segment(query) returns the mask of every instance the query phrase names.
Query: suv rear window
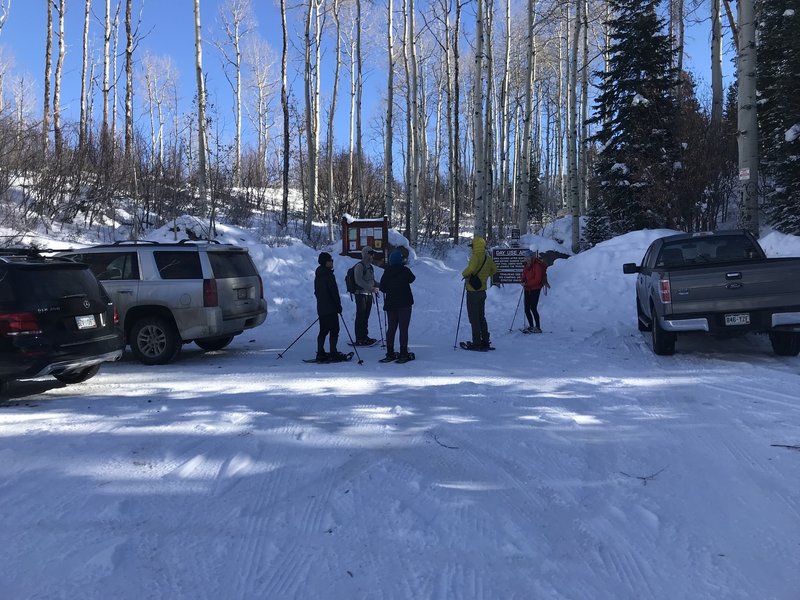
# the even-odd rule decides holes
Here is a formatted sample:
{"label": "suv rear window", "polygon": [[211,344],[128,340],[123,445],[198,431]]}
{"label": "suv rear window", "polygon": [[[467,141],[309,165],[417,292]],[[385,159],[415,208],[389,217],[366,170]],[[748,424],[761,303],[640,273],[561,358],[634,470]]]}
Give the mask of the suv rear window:
{"label": "suv rear window", "polygon": [[202,269],[198,252],[176,251],[154,251],[153,256],[160,275],[162,279],[202,279]]}
{"label": "suv rear window", "polygon": [[91,298],[98,299],[102,297],[102,291],[97,281],[88,268],[54,268],[52,264],[44,268],[9,268],[0,282],[0,302],[11,302],[19,300],[45,301],[75,295],[84,295],[88,293]]}
{"label": "suv rear window", "polygon": [[227,278],[252,277],[257,275],[255,267],[247,252],[210,252],[208,254],[209,259],[215,278],[223,279]]}

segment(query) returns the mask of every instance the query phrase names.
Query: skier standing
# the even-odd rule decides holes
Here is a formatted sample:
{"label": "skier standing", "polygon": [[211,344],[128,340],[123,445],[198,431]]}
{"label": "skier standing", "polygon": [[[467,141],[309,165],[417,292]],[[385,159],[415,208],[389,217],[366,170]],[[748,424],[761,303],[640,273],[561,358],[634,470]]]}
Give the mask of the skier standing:
{"label": "skier standing", "polygon": [[[315,272],[314,287],[314,292],[317,302],[317,311],[320,329],[317,339],[317,351],[316,360],[320,362],[333,362],[345,360],[347,356],[337,351],[337,346],[339,331],[339,316],[342,312],[341,298],[333,272],[333,258],[328,252],[321,252],[318,258],[319,265]],[[329,335],[330,354],[326,354],[324,350],[324,342]]]}
{"label": "skier standing", "polygon": [[488,325],[485,317],[486,285],[488,278],[497,272],[497,268],[493,260],[486,252],[486,240],[480,237],[475,237],[471,245],[472,251],[468,265],[461,274],[466,280],[466,299],[467,311],[472,331],[472,340],[465,345],[466,349],[472,350],[487,351],[491,349]]}
{"label": "skier standing", "polygon": [[521,281],[524,291],[524,312],[529,326],[522,332],[529,333],[541,333],[540,322],[540,316],[538,312],[538,304],[542,288],[549,288],[546,278],[547,265],[542,261],[530,250],[528,250],[524,260],[523,270],[521,276]]}
{"label": "skier standing", "polygon": [[[386,313],[388,322],[386,334],[387,351],[384,363],[396,359],[402,363],[412,359],[413,355],[408,352],[408,331],[412,312],[413,298],[410,284],[415,281],[415,274],[404,264],[405,260],[400,250],[395,250],[389,255],[388,266],[385,270],[380,283],[380,291],[384,293],[384,309]],[[394,338],[399,327],[399,355],[394,353]]]}
{"label": "skier standing", "polygon": [[365,346],[374,344],[377,340],[368,336],[368,322],[373,302],[373,295],[379,291],[375,280],[372,262],[374,250],[369,246],[363,246],[362,251],[362,260],[355,265],[353,272],[355,283],[359,290],[355,293],[356,310],[355,327],[356,345]]}

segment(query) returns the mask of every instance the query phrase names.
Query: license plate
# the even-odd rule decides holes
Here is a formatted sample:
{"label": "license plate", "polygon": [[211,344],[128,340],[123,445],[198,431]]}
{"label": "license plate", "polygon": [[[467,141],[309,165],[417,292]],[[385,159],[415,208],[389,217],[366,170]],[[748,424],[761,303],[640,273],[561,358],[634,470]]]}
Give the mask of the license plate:
{"label": "license plate", "polygon": [[750,325],[750,317],[749,313],[741,313],[737,314],[725,314],[725,326]]}
{"label": "license plate", "polygon": [[89,315],[87,316],[75,316],[77,326],[79,330],[88,329],[96,327],[95,315]]}
{"label": "license plate", "polygon": [[237,290],[237,299],[242,300],[248,299],[249,295],[249,288],[240,288],[238,289]]}

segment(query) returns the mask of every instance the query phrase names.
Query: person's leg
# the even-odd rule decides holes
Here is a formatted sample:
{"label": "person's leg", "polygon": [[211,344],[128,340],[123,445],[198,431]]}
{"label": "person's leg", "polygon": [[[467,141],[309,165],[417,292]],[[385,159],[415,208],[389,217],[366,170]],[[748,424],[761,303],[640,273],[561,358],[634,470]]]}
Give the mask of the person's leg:
{"label": "person's leg", "polygon": [[339,323],[339,314],[329,315],[330,319],[329,323],[330,331],[330,351],[331,355],[335,355],[338,353],[337,346],[340,328]]}
{"label": "person's leg", "polygon": [[466,301],[468,318],[471,326],[472,334],[472,344],[479,347],[482,343],[480,317],[482,302],[480,297],[481,292],[466,291]]}
{"label": "person's leg", "polygon": [[372,296],[365,294],[355,294],[356,304],[356,312],[355,331],[356,341],[361,342],[369,339],[368,332],[368,320],[372,304]]}
{"label": "person's leg", "polygon": [[404,307],[398,310],[399,326],[400,336],[399,334],[400,354],[403,355],[408,353],[408,333],[411,316],[412,308],[413,307],[410,306]]}
{"label": "person's leg", "polygon": [[524,293],[524,313],[529,327],[533,327],[534,323],[531,300],[531,291],[526,290]]}
{"label": "person's leg", "polygon": [[330,331],[329,327],[326,322],[325,316],[320,316],[319,321],[319,332],[317,338],[317,358],[320,359],[325,355],[324,346],[325,341]]}
{"label": "person's leg", "polygon": [[541,290],[535,290],[531,292],[531,308],[535,321],[535,327],[540,330],[540,317],[538,311],[538,304],[540,296]]}
{"label": "person's leg", "polygon": [[487,322],[485,316],[485,310],[486,292],[481,291],[476,294],[480,294],[479,317],[481,341],[481,346],[488,347],[490,343],[490,335]]}
{"label": "person's leg", "polygon": [[399,322],[397,310],[387,310],[386,312],[388,324],[387,325],[386,337],[387,351],[387,355],[394,352],[394,341]]}

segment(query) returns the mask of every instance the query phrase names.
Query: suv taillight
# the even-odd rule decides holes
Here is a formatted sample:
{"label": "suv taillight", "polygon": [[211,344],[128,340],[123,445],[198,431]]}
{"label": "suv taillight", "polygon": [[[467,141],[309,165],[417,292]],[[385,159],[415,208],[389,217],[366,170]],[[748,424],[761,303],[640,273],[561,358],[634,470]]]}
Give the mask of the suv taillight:
{"label": "suv taillight", "polygon": [[258,279],[260,287],[260,298],[264,300],[264,287],[262,278],[259,273],[258,278]]}
{"label": "suv taillight", "polygon": [[670,283],[668,279],[661,279],[659,282],[659,290],[660,296],[662,303],[667,304],[671,304],[671,292]]}
{"label": "suv taillight", "polygon": [[120,320],[118,311],[116,306],[113,306],[113,322],[114,326],[119,325]]}
{"label": "suv taillight", "polygon": [[203,291],[204,307],[214,307],[218,306],[218,300],[217,285],[215,279],[203,279]]}
{"label": "suv taillight", "polygon": [[19,313],[0,313],[0,335],[5,336],[13,336],[27,334],[41,334],[41,329],[36,317],[33,313],[21,312]]}

